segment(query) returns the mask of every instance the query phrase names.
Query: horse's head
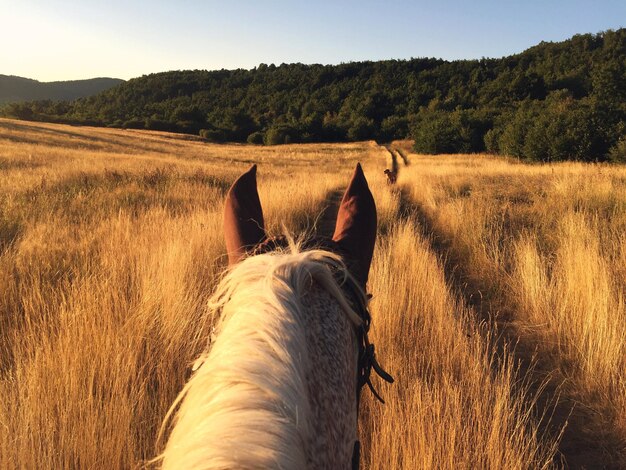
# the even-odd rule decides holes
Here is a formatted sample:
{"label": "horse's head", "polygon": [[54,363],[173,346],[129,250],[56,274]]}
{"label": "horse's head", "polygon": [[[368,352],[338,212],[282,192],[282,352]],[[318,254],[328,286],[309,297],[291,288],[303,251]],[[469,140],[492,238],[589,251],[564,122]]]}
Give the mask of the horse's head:
{"label": "horse's head", "polygon": [[334,233],[331,239],[314,239],[290,249],[288,239],[267,237],[254,166],[235,181],[226,197],[224,220],[225,237],[230,267],[211,301],[212,309],[219,314],[214,340],[176,402],[181,404],[163,458],[164,466],[172,468],[343,468],[358,460],[357,421],[358,397],[361,386],[369,383],[369,372],[373,368],[387,380],[392,380],[379,368],[367,336],[370,321],[365,290],[376,238],[376,207],[361,167],[357,165],[339,207]]}
{"label": "horse's head", "polygon": [[[332,243],[322,242],[324,247],[342,256],[351,273],[361,284],[365,288],[375,245],[377,218],[375,203],[360,164],[357,164],[339,207]],[[224,231],[230,266],[234,265],[256,249],[268,241],[264,226],[264,218],[256,183],[256,165],[253,166],[236,180],[230,189],[226,198],[224,221]]]}

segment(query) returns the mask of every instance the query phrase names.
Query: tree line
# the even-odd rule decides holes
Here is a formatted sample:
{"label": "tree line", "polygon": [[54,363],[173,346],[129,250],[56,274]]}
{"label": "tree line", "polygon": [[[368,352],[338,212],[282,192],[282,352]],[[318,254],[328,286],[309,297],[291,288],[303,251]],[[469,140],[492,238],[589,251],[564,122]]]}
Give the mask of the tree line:
{"label": "tree line", "polygon": [[543,42],[519,54],[497,59],[447,61],[429,58],[346,63],[338,65],[262,64],[252,70],[176,71],[153,74],[133,79],[93,96],[70,102],[36,101],[8,105],[2,111],[2,115],[23,119],[128,128],[163,130],[198,134],[212,142],[246,142],[267,145],[302,142],[415,139],[415,151],[427,153],[492,152],[536,161],[575,160],[626,160],[626,28],[594,34],[577,35],[566,41],[554,43]]}

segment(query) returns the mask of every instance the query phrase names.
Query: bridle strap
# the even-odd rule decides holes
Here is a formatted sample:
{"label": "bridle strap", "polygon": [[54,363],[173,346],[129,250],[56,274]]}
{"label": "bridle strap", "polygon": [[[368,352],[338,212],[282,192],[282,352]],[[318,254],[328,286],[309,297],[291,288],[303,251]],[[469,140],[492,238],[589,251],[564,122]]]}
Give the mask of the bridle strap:
{"label": "bridle strap", "polygon": [[384,401],[371,382],[371,373],[373,368],[375,373],[385,381],[389,383],[394,383],[394,378],[381,367],[376,358],[374,345],[369,340],[368,334],[371,322],[371,315],[367,308],[365,300],[360,289],[352,278],[346,278],[340,285],[347,290],[350,298],[357,314],[361,319],[361,323],[356,329],[357,340],[359,348],[357,370],[357,405],[359,401],[361,389],[366,385],[380,402],[384,404]]}
{"label": "bridle strap", "polygon": [[356,440],[354,444],[352,459],[351,464],[352,470],[359,470],[360,464],[360,441]]}
{"label": "bridle strap", "polygon": [[[356,333],[359,350],[358,354],[357,373],[357,388],[356,392],[357,412],[357,422],[360,405],[360,395],[362,389],[366,384],[377,400],[384,404],[384,401],[371,382],[371,372],[373,368],[375,373],[385,381],[389,383],[394,383],[394,378],[381,367],[376,358],[374,345],[369,341],[368,334],[371,322],[371,315],[368,310],[366,303],[372,296],[367,295],[367,300],[363,299],[363,292],[356,284],[352,278],[347,278],[339,284],[346,289],[349,297],[352,301],[355,311],[362,320],[360,325],[356,329]],[[359,470],[360,464],[360,441],[357,439],[354,444],[352,459],[352,470]]]}

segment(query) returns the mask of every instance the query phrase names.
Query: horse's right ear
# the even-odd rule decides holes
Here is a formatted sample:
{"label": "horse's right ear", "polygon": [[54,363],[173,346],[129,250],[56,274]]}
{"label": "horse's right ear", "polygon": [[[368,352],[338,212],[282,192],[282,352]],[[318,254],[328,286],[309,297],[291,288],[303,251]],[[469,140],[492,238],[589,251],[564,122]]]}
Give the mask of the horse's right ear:
{"label": "horse's right ear", "polygon": [[356,279],[365,287],[367,281],[375,244],[377,225],[377,216],[375,203],[360,164],[357,164],[351,180],[340,204],[333,239],[348,256],[347,263]]}
{"label": "horse's right ear", "polygon": [[229,265],[235,264],[246,255],[246,251],[263,241],[266,237],[263,214],[257,188],[256,173],[257,166],[253,165],[248,171],[244,173],[233,183],[226,196],[224,218],[224,232],[229,261]]}

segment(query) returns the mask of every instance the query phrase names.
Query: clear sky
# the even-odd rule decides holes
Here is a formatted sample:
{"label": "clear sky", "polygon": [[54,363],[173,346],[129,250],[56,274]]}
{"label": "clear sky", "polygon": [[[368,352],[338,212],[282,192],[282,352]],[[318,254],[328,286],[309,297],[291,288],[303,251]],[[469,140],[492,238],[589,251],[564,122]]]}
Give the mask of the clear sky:
{"label": "clear sky", "polygon": [[439,0],[423,1],[321,0],[317,1],[253,0],[230,1],[196,0],[0,0],[0,74],[23,76],[43,81],[77,79],[104,76],[126,79],[154,72],[182,69],[252,68],[260,63],[275,64],[295,62],[333,64],[352,61],[420,57],[437,57],[447,59],[499,57],[522,51],[542,41],[560,41],[578,33],[597,32],[626,26],[626,0]]}

